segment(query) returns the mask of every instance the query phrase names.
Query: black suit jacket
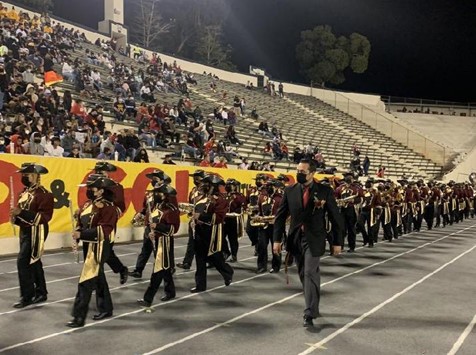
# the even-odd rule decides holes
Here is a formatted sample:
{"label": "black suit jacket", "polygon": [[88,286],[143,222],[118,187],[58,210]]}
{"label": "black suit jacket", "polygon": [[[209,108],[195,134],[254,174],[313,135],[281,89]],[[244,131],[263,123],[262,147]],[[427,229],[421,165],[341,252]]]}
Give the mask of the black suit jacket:
{"label": "black suit jacket", "polygon": [[[274,234],[273,238],[275,242],[281,242],[285,231],[285,226],[288,215],[291,215],[291,223],[287,243],[299,243],[297,239],[299,234],[300,226],[304,225],[304,235],[308,242],[312,256],[321,256],[325,253],[326,237],[326,223],[325,218],[326,212],[332,224],[333,232],[333,245],[342,245],[343,231],[343,220],[338,209],[332,188],[328,186],[314,182],[310,188],[310,195],[308,203],[305,209],[303,207],[303,190],[302,185],[298,183],[286,188],[275,219],[274,228]],[[324,200],[325,202],[322,208],[316,208],[314,202],[316,200]]]}

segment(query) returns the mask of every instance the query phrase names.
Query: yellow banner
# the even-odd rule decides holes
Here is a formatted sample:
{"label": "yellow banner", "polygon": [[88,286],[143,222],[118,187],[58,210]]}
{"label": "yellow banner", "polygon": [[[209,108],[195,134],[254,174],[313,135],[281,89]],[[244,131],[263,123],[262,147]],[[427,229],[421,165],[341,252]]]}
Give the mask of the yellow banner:
{"label": "yellow banner", "polygon": [[[13,237],[13,230],[8,218],[11,201],[10,177],[13,177],[13,191],[16,205],[18,194],[22,191],[21,176],[17,171],[23,163],[34,162],[42,165],[48,169],[49,173],[41,176],[41,184],[54,194],[55,207],[53,216],[50,222],[50,232],[64,233],[73,230],[69,207],[69,200],[72,201],[73,211],[86,200],[84,187],[77,186],[84,183],[98,160],[90,159],[58,158],[27,155],[19,155],[1,154],[0,159],[0,238]],[[136,212],[141,210],[145,191],[151,188],[145,174],[150,172],[157,168],[161,169],[172,178],[172,185],[177,189],[179,202],[187,202],[189,192],[193,186],[193,179],[188,175],[199,168],[193,166],[171,165],[111,161],[117,168],[116,172],[110,173],[110,177],[123,185],[125,193],[126,211],[118,223],[118,227],[127,227],[131,225],[132,219]],[[209,171],[219,175],[224,179],[233,178],[241,182],[243,190],[249,185],[254,183],[253,177],[262,172],[241,170],[204,168],[203,170]],[[276,176],[280,173],[264,172],[271,176]],[[294,173],[286,175],[294,182]]]}

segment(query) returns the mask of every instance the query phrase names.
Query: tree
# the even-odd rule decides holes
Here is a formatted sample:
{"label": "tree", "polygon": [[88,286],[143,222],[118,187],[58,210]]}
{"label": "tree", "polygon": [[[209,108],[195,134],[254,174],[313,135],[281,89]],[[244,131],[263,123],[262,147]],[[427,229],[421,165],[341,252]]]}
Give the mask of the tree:
{"label": "tree", "polygon": [[131,36],[135,42],[147,48],[155,50],[159,47],[157,43],[160,35],[169,32],[174,25],[174,20],[164,21],[159,11],[159,4],[161,0],[137,0],[134,2],[135,6],[131,29]]}
{"label": "tree", "polygon": [[51,10],[54,7],[53,0],[17,0],[16,2],[20,4],[23,4],[36,10],[38,10],[42,12]]}
{"label": "tree", "polygon": [[224,46],[222,43],[222,31],[221,26],[211,25],[212,26],[207,26],[203,29],[198,42],[195,54],[197,60],[207,65],[227,70],[234,70],[236,69],[235,65],[231,62],[230,56],[232,51],[231,46]]}
{"label": "tree", "polygon": [[370,43],[366,37],[357,33],[353,33],[347,38],[343,36],[336,37],[329,25],[315,27],[313,30],[308,30],[301,32],[301,41],[296,48],[296,56],[301,68],[301,71],[306,78],[311,81],[316,82],[323,86],[327,83],[335,85],[341,84],[345,81],[345,77],[344,73],[349,70],[359,74],[364,73],[367,69],[371,47]]}

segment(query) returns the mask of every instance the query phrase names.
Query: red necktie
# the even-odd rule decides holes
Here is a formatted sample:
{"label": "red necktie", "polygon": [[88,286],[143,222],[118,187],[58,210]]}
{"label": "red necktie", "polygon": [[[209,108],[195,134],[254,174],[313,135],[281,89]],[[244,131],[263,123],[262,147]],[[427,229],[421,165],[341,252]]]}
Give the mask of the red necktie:
{"label": "red necktie", "polygon": [[307,204],[309,200],[309,188],[308,186],[304,186],[303,191],[303,208],[306,208]]}

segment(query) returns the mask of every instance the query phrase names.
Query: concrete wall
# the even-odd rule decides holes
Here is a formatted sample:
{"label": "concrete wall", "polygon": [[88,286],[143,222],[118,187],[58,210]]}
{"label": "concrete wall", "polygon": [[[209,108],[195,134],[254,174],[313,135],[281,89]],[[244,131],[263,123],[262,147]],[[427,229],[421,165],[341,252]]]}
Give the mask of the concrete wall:
{"label": "concrete wall", "polygon": [[476,172],[476,147],[469,152],[464,160],[459,164],[450,172],[443,177],[443,181],[447,182],[453,180],[457,182],[463,182],[468,180],[468,176],[473,172]]}

